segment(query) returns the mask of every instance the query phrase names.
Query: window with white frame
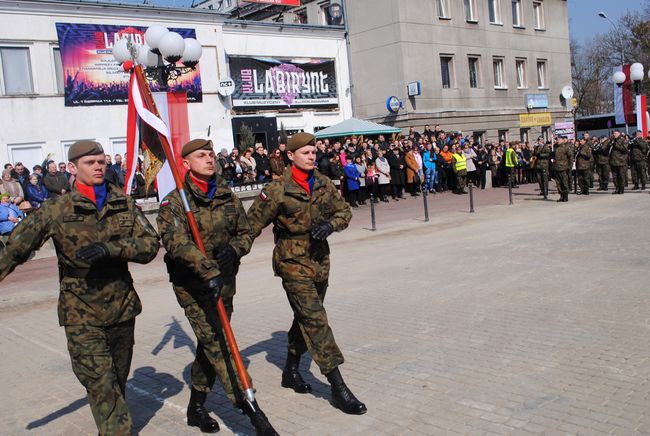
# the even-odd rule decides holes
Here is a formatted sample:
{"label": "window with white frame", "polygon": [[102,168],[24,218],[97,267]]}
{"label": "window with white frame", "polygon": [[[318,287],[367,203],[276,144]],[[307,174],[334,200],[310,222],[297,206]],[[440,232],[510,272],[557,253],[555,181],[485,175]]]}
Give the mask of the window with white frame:
{"label": "window with white frame", "polygon": [[447,0],[436,0],[436,5],[438,18],[442,18],[449,19],[450,17],[449,12],[447,8]]}
{"label": "window with white frame", "polygon": [[516,62],[516,70],[517,84],[517,88],[527,88],[526,71],[526,60],[521,58],[517,58],[515,62]]}
{"label": "window with white frame", "polygon": [[503,89],[507,88],[504,74],[504,58],[500,57],[493,57],[494,88]]}
{"label": "window with white frame", "polygon": [[495,24],[502,24],[501,13],[501,9],[500,0],[488,0],[488,5],[489,19],[490,23]]}
{"label": "window with white frame", "polygon": [[442,87],[446,89],[455,87],[454,80],[453,60],[453,56],[447,55],[441,55],[440,58]]}
{"label": "window with white frame", "polygon": [[57,94],[64,94],[64,87],[65,89],[63,74],[63,69],[60,48],[54,46],[53,51],[53,56],[55,77],[56,83],[55,82]]}
{"label": "window with white frame", "polygon": [[547,77],[547,60],[537,60],[537,70],[538,88],[543,89],[548,88]]}
{"label": "window with white frame", "polygon": [[30,55],[30,51],[28,47],[0,47],[0,63],[1,69],[0,92],[4,95],[9,95],[32,94],[33,90]]}
{"label": "window with white frame", "polygon": [[523,27],[523,23],[522,8],[521,0],[512,0],[512,14],[513,26],[516,27]]}
{"label": "window with white frame", "polygon": [[478,22],[478,15],[476,1],[478,0],[463,0],[465,11],[465,17],[466,21],[471,22]]}
{"label": "window with white frame", "polygon": [[479,88],[480,83],[479,79],[480,69],[480,56],[469,56],[468,59],[469,81],[470,88]]}
{"label": "window with white frame", "polygon": [[8,144],[7,146],[9,161],[13,163],[20,162],[31,171],[33,166],[41,164],[45,156],[43,151],[45,143],[43,142],[39,142],[37,143]]}
{"label": "window with white frame", "polygon": [[545,27],[544,13],[543,6],[543,1],[533,1],[533,6],[534,28],[537,30],[543,30]]}

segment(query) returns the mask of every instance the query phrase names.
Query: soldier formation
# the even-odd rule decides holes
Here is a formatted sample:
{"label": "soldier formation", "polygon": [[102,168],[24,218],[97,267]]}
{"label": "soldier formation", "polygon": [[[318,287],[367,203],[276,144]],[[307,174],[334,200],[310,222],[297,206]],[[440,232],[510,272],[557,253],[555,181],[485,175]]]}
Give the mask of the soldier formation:
{"label": "soldier formation", "polygon": [[[301,357],[307,350],[331,384],[333,406],[349,414],[363,414],[367,410],[344,383],[339,367],[344,360],[328,322],[323,302],[328,285],[329,265],[328,235],[347,228],[352,213],[330,180],[314,171],[316,151],[313,134],[295,134],[286,146],[287,154],[293,165],[282,178],[267,185],[247,215],[239,199],[216,172],[217,161],[211,140],[192,140],[182,148],[183,165],[187,171],[184,187],[190,207],[197,221],[206,254],[194,242],[179,191],[174,189],[161,203],[157,223],[166,253],[165,260],[174,292],[197,338],[196,356],[191,368],[191,394],[187,412],[187,424],[207,433],[219,432],[219,425],[207,412],[204,403],[217,378],[233,405],[248,416],[258,435],[278,435],[257,403],[246,400],[216,308],[217,299],[222,299],[229,319],[232,314],[240,259],[250,251],[253,241],[267,225],[273,223],[276,245],[273,255],[274,271],[282,280],[294,317],[289,336],[286,364],[280,385],[299,393],[309,393],[312,387],[303,380],[298,370]],[[149,263],[159,251],[159,236],[132,199],[105,179],[107,165],[101,145],[93,141],[78,141],[69,150],[69,169],[76,181],[72,190],[47,203],[19,223],[0,252],[0,281],[10,273],[49,238],[54,239],[60,274],[59,323],[65,330],[73,371],[86,390],[94,419],[100,435],[126,435],[132,433],[132,419],[125,399],[127,382],[133,351],[135,318],[142,310],[128,267],[128,262]]]}

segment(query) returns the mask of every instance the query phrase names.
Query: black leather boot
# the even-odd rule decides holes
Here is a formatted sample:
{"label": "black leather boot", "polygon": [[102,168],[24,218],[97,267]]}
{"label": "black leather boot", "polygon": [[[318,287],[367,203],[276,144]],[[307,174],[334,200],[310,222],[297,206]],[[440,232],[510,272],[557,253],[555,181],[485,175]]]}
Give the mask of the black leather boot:
{"label": "black leather boot", "polygon": [[332,395],[331,404],[335,407],[348,414],[361,415],[367,412],[366,406],[358,400],[345,384],[338,368],[326,374],[326,376],[331,385],[331,389]]}
{"label": "black leather boot", "polygon": [[243,403],[242,410],[244,414],[248,416],[258,436],[279,436],[270,423],[264,412],[259,407],[256,401],[250,402],[246,400]]}
{"label": "black leather boot", "polygon": [[305,382],[302,378],[299,372],[299,368],[300,356],[295,356],[288,352],[284,371],[283,369],[281,386],[287,388],[293,389],[297,393],[310,393],[312,389],[311,385]]}
{"label": "black leather boot", "polygon": [[187,425],[197,427],[204,433],[217,433],[220,429],[218,422],[211,417],[204,406],[207,397],[206,393],[192,389],[191,394],[190,401],[187,408]]}

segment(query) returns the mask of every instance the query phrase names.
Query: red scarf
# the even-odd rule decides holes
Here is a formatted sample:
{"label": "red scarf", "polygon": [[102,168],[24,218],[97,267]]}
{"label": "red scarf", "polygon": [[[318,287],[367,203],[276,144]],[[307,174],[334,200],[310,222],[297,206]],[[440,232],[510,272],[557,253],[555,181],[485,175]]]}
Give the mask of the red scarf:
{"label": "red scarf", "polygon": [[208,190],[208,183],[197,178],[190,174],[190,177],[193,183],[205,194],[207,194]]}
{"label": "red scarf", "polygon": [[298,168],[294,165],[291,170],[292,179],[309,194],[311,195],[312,190],[315,178],[313,170],[308,172],[302,170]]}

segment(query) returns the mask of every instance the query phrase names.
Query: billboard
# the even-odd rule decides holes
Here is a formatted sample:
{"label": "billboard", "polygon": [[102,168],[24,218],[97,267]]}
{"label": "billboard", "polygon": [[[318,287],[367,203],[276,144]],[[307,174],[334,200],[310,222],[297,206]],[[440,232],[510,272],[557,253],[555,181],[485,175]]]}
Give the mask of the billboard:
{"label": "billboard", "polygon": [[544,113],[521,114],[519,115],[520,119],[520,127],[523,128],[538,126],[548,126],[552,124],[552,116],[550,112],[542,112]]}
{"label": "billboard", "polygon": [[[112,55],[112,47],[116,41],[128,36],[137,44],[143,44],[146,27],[96,24],[66,23],[56,23],[56,27],[61,55],[64,81],[65,106],[114,105],[128,103],[128,75],[114,59]],[[190,102],[202,102],[202,90],[199,66],[196,70],[184,75],[174,83],[170,83],[170,91],[178,92],[186,91]],[[195,29],[171,28],[170,30],[178,33],[182,36],[196,38]],[[152,91],[159,91],[157,83],[151,82]]]}
{"label": "billboard", "polygon": [[575,134],[574,123],[569,121],[564,122],[556,122],[554,125],[554,134],[559,136],[562,135],[567,136],[568,139],[575,139]]}
{"label": "billboard", "polygon": [[526,102],[526,107],[529,109],[548,108],[548,94],[525,94]]}
{"label": "billboard", "polygon": [[338,108],[338,93],[335,69],[335,61],[331,59],[284,59],[229,56],[230,75],[235,84],[235,90],[232,96],[233,109],[278,109],[301,108]]}
{"label": "billboard", "polygon": [[246,0],[247,3],[257,3],[268,4],[286,6],[301,6],[301,0]]}

